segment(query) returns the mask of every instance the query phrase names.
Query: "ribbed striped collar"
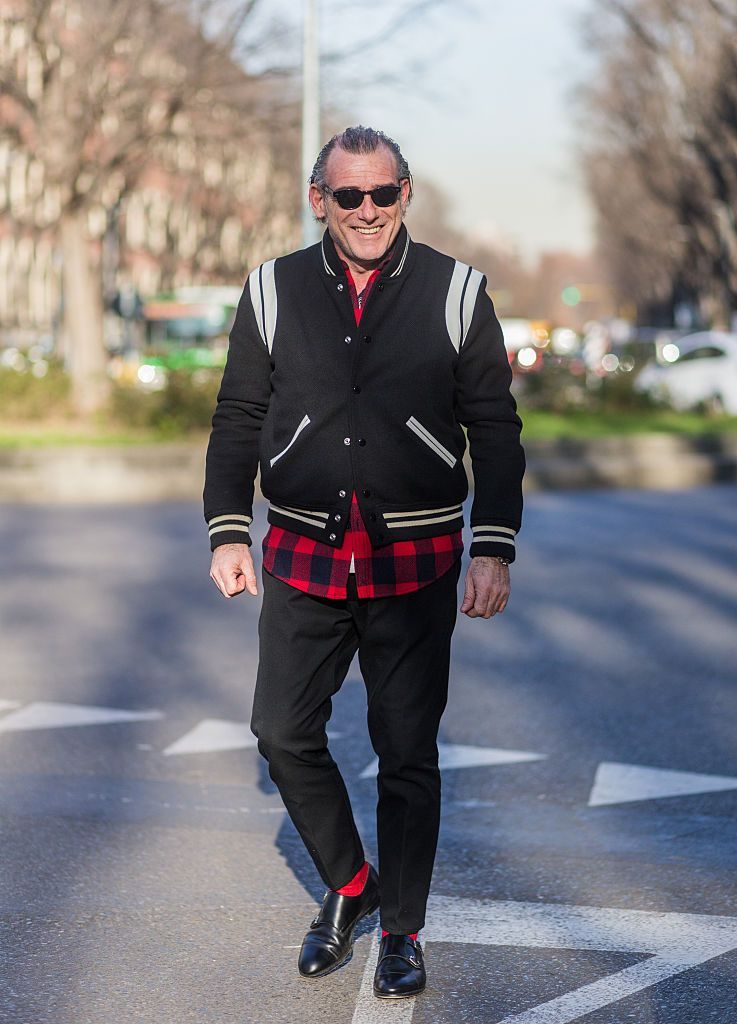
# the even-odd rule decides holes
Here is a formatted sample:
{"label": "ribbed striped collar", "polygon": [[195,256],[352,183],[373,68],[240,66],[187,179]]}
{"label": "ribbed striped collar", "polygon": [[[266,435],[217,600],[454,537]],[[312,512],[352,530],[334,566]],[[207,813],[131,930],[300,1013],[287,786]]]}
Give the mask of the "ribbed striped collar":
{"label": "ribbed striped collar", "polygon": [[[405,268],[408,254],[412,244],[411,239],[403,223],[393,245],[392,254],[386,265],[382,267],[382,277],[395,278],[399,276]],[[321,242],[321,253],[324,270],[330,276],[342,276],[344,272],[341,259],[337,252],[333,240],[326,229]]]}

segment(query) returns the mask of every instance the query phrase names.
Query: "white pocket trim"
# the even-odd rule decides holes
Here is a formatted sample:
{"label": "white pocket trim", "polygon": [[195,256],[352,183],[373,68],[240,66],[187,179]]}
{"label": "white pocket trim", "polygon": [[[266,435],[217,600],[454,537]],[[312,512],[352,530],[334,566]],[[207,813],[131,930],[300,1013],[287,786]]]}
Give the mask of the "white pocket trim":
{"label": "white pocket trim", "polygon": [[457,460],[413,415],[405,423],[425,444],[448,464],[452,469],[455,465]]}
{"label": "white pocket trim", "polygon": [[273,512],[279,515],[299,520],[313,526],[319,527],[324,529],[327,525],[327,519],[328,513],[324,512],[316,512],[308,510],[304,510],[304,514],[294,508],[284,507],[271,503],[270,508]]}
{"label": "white pocket trim", "polygon": [[289,449],[294,443],[299,435],[310,422],[310,417],[306,414],[298,426],[293,436],[290,441],[284,449],[272,458],[270,460],[270,466],[272,467]]}

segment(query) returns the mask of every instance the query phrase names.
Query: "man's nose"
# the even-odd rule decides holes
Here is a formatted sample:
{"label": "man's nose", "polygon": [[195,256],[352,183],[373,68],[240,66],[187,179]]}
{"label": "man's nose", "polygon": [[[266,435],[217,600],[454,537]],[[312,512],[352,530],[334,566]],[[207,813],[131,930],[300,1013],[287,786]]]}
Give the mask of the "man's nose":
{"label": "man's nose", "polygon": [[359,209],[359,215],[363,220],[372,221],[380,214],[370,195],[366,194],[363,199],[363,203]]}

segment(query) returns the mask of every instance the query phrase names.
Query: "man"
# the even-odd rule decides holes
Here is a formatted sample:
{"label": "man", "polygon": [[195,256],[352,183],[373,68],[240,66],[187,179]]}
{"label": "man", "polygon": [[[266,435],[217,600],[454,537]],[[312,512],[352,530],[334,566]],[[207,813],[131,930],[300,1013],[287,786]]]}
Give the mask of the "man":
{"label": "man", "polygon": [[[486,619],[505,609],[509,593],[509,570],[521,517],[524,458],[502,334],[480,272],[410,239],[402,220],[413,191],[410,172],[397,144],[382,133],[358,126],[336,136],[321,150],[310,181],[310,203],[326,230],[320,244],[269,262],[252,271],[239,303],[207,454],[205,509],[213,551],[211,576],[224,596],[259,592],[249,547],[254,481],[259,465],[270,527],[263,544],[263,602],[259,625],[260,654],[251,726],[290,816],[329,891],[301,946],[298,967],[303,977],[323,977],[351,959],[355,926],[380,905],[382,935],[373,991],[381,998],[401,998],[422,992],[426,978],[420,942],[438,836],[440,804],[437,734],[447,697],[450,643],[455,621],[467,479],[463,463],[467,427],[475,486],[471,520],[473,538],[461,612]],[[325,726],[356,651],[367,691],[369,737],[379,759],[377,816],[378,872],[366,862],[343,780],[328,750]]]}

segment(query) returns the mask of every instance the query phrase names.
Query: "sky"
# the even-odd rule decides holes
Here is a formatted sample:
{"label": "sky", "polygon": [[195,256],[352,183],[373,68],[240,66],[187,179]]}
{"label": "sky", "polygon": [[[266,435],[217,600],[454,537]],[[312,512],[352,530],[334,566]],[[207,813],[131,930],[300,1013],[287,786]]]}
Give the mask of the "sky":
{"label": "sky", "polygon": [[[583,254],[592,246],[593,219],[577,165],[573,89],[590,70],[579,29],[580,18],[592,0],[449,0],[398,25],[391,33],[384,26],[414,1],[318,0],[321,51],[325,55],[349,48],[352,54],[337,62],[326,60],[320,77],[323,102],[339,102],[356,121],[382,129],[397,140],[416,178],[430,178],[450,195],[455,224],[478,239],[512,245],[530,263],[543,251],[564,249]],[[270,0],[269,8],[300,24],[303,0]]]}

